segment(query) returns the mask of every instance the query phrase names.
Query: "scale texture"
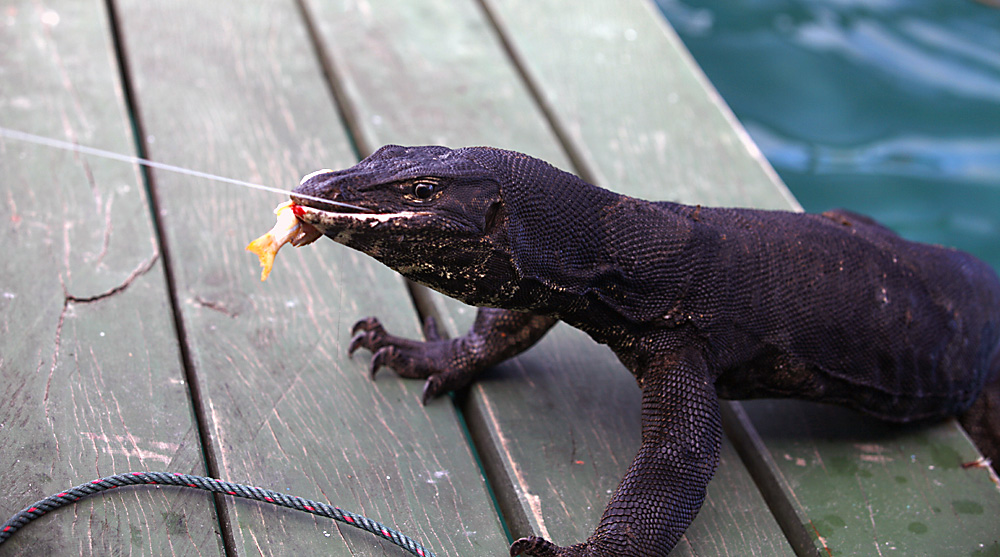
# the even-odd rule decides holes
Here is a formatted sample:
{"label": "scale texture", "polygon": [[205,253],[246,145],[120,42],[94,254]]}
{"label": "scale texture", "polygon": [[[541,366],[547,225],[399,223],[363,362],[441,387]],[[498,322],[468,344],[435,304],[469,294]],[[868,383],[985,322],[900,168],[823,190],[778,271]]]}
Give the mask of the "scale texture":
{"label": "scale texture", "polygon": [[358,323],[351,346],[373,351],[372,372],[385,365],[408,377],[427,378],[423,399],[469,384],[480,371],[531,346],[559,319],[608,345],[636,378],[642,390],[642,445],[590,539],[566,548],[536,537],[517,540],[510,553],[540,556],[667,555],[698,512],[718,461],[721,430],[717,398],[791,397],[840,404],[894,423],[958,416],[985,454],[1000,463],[1000,282],[991,267],[958,250],[906,241],[869,218],[842,211],[820,214],[700,207],[640,200],[601,189],[527,155],[497,149],[387,146],[350,169],[312,175],[296,192],[366,208],[366,213],[346,213],[313,200],[297,199],[296,215],[336,241],[368,254],[411,279],[482,309],[467,336],[441,340],[430,322],[426,343],[394,337],[372,317]]}

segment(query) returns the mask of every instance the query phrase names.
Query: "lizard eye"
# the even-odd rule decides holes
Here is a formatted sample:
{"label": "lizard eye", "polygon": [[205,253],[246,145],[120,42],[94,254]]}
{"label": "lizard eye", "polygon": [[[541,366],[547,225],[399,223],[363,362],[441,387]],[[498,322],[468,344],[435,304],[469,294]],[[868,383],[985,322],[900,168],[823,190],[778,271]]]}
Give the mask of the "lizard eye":
{"label": "lizard eye", "polygon": [[416,199],[424,201],[430,199],[436,191],[436,187],[435,184],[426,182],[418,182],[413,186],[412,193]]}

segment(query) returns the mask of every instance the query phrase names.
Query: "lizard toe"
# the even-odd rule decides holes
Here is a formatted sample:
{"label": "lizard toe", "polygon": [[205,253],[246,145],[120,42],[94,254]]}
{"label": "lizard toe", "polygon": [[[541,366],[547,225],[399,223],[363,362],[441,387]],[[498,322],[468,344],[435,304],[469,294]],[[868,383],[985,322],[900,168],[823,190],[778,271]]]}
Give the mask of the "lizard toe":
{"label": "lizard toe", "polygon": [[527,555],[535,557],[559,557],[561,548],[553,543],[543,538],[534,536],[517,539],[510,547],[510,556],[515,557],[522,555]]}
{"label": "lizard toe", "polygon": [[355,335],[360,332],[365,331],[384,330],[378,318],[373,316],[369,316],[358,321],[352,326],[351,334]]}
{"label": "lizard toe", "polygon": [[348,355],[353,356],[354,352],[359,348],[364,348],[374,353],[389,342],[390,337],[376,317],[370,317],[357,322],[353,327],[351,331],[352,337],[348,347]]}
{"label": "lizard toe", "polygon": [[445,340],[440,333],[438,328],[436,319],[432,316],[427,316],[423,322],[423,331],[425,339],[430,342]]}
{"label": "lizard toe", "polygon": [[395,349],[391,346],[385,346],[376,350],[369,364],[368,372],[370,380],[374,381],[377,373],[380,368],[388,365],[391,367],[390,361],[391,363],[395,358]]}

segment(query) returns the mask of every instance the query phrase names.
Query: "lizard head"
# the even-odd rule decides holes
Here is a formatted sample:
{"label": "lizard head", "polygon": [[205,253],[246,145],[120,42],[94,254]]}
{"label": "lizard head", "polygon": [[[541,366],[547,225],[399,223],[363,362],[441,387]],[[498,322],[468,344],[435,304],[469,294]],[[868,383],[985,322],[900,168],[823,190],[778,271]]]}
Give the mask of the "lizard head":
{"label": "lizard head", "polygon": [[[338,171],[322,170],[306,176],[292,195],[295,214],[303,221],[315,227],[333,240],[371,256],[411,279],[461,300],[483,304],[484,300],[474,298],[486,292],[499,292],[515,277],[502,247],[500,184],[493,171],[477,162],[468,149],[453,150],[443,147],[403,147],[390,145],[382,148],[353,167]],[[325,204],[322,200],[353,206],[362,210],[345,209],[343,205]]]}

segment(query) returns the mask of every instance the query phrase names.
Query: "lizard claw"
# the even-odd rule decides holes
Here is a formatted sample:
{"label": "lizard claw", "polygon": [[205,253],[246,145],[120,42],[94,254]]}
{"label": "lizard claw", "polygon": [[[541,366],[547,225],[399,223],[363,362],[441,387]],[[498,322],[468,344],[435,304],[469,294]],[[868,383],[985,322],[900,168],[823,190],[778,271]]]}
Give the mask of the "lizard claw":
{"label": "lizard claw", "polygon": [[370,331],[381,330],[384,334],[384,330],[378,318],[371,316],[358,321],[352,326],[351,333],[353,336],[362,331],[366,332]]}
{"label": "lizard claw", "polygon": [[358,333],[353,336],[349,344],[347,352],[349,357],[353,357],[353,355],[357,349],[362,347],[366,344],[366,339],[364,338],[367,333]]}
{"label": "lizard claw", "polygon": [[428,402],[446,390],[444,387],[444,382],[441,375],[437,374],[438,375],[432,375],[425,380],[421,398],[421,403],[426,406]]}
{"label": "lizard claw", "polygon": [[369,376],[372,381],[374,381],[378,370],[382,367],[387,365],[391,365],[390,362],[395,359],[395,351],[393,346],[384,346],[376,350],[369,364]]}
{"label": "lizard claw", "polygon": [[352,337],[348,349],[348,355],[352,356],[357,349],[362,347],[374,352],[379,348],[384,345],[387,335],[386,331],[377,318],[373,317],[368,317],[357,322],[353,325],[351,331]]}

